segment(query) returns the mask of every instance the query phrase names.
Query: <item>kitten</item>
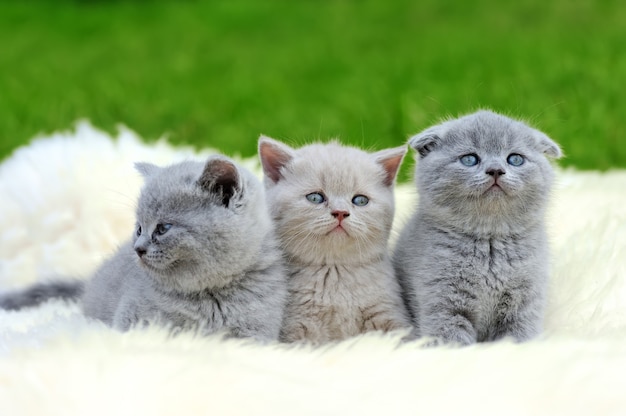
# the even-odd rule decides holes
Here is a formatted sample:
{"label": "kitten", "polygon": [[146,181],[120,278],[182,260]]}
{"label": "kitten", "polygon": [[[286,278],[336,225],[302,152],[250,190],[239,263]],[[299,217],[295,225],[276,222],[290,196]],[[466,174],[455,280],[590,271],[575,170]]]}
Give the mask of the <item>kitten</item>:
{"label": "kitten", "polygon": [[541,332],[548,275],[548,251],[544,217],[553,177],[553,170],[547,158],[561,157],[560,147],[543,133],[510,118],[487,111],[481,111],[429,128],[410,139],[409,143],[419,154],[415,176],[419,195],[417,211],[401,232],[393,257],[396,272],[402,286],[407,306],[419,334],[433,339],[433,343],[454,343],[463,345],[509,337],[519,341],[528,340]]}
{"label": "kitten", "polygon": [[296,150],[278,141],[261,136],[259,143],[259,152],[264,172],[268,200],[279,238],[287,258],[289,298],[280,339],[287,342],[304,341],[315,343],[340,340],[371,330],[388,331],[411,327],[402,301],[399,284],[395,278],[387,246],[394,213],[393,191],[396,174],[406,151],[405,146],[370,154],[355,148],[342,146],[337,143],[309,145]]}
{"label": "kitten", "polygon": [[153,321],[175,328],[198,329],[205,333],[226,330],[230,335],[270,340],[278,339],[287,293],[285,267],[266,204],[263,186],[252,174],[222,156],[213,156],[205,163],[187,161],[163,168],[141,162],[135,166],[145,178],[137,209],[137,224],[132,240],[122,245],[117,252],[98,269],[84,287],[81,300],[84,312],[88,317],[96,318],[119,330],[127,330],[132,326]]}

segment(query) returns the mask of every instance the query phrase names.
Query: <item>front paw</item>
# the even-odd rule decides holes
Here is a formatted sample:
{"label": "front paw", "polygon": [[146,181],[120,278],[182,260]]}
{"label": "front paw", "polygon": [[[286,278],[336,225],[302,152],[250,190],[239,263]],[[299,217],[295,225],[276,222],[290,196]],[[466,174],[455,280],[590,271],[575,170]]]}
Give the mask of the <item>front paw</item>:
{"label": "front paw", "polygon": [[422,336],[428,340],[427,342],[428,346],[434,346],[447,345],[460,347],[475,344],[477,341],[477,337],[476,332],[471,325],[458,325],[453,325],[441,327],[430,329],[427,326],[422,332]]}
{"label": "front paw", "polygon": [[431,336],[425,336],[420,339],[420,346],[426,348],[438,347],[442,346],[455,347],[462,347],[474,344],[477,342],[469,337],[462,337],[451,339],[441,337]]}
{"label": "front paw", "polygon": [[288,343],[302,343],[311,342],[317,340],[312,331],[306,324],[301,323],[285,326],[282,330],[279,337],[280,341]]}
{"label": "front paw", "polygon": [[409,332],[401,338],[401,343],[403,343],[412,342],[420,339],[419,331],[415,327],[411,327]]}

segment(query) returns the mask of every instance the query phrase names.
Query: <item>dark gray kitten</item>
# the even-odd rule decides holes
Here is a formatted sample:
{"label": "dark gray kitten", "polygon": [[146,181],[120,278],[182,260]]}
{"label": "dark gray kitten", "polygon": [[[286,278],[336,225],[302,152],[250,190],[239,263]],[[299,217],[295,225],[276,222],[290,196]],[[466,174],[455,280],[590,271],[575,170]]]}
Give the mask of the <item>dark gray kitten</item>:
{"label": "dark gray kitten", "polygon": [[136,165],[146,181],[139,198],[137,212],[137,226],[131,241],[126,243],[96,271],[94,276],[82,287],[82,283],[58,282],[38,285],[24,292],[6,296],[0,304],[12,309],[32,305],[48,298],[65,294],[69,297],[80,295],[85,314],[121,330],[153,321],[175,328],[197,329],[206,334],[225,329],[230,335],[269,340],[278,339],[287,294],[285,269],[265,200],[263,186],[253,174],[221,156],[213,156],[205,163],[187,161],[163,168],[145,162]]}
{"label": "dark gray kitten", "polygon": [[479,112],[432,127],[411,138],[408,144],[420,153],[415,175],[419,197],[417,211],[402,231],[392,260],[418,335],[434,338],[434,343],[454,343],[463,345],[509,337],[519,341],[527,340],[541,332],[548,275],[548,249],[544,221],[546,206],[553,178],[553,168],[546,157],[557,158],[561,156],[561,149],[546,135],[520,122],[489,111]]}

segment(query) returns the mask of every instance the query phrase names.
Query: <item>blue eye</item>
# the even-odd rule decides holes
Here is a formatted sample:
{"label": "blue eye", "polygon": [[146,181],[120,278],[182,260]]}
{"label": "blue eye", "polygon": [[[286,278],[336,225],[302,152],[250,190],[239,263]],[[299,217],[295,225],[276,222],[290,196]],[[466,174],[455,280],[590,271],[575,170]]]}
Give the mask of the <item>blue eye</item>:
{"label": "blue eye", "polygon": [[468,166],[474,166],[478,164],[479,160],[478,156],[475,154],[468,154],[460,157],[460,161],[463,165]]}
{"label": "blue eye", "polygon": [[172,225],[173,224],[167,223],[163,223],[165,224],[157,224],[155,231],[158,235],[162,235],[164,234],[171,229]]}
{"label": "blue eye", "polygon": [[364,206],[368,204],[369,200],[369,198],[363,195],[357,195],[353,197],[352,202],[354,205],[359,206]]}
{"label": "blue eye", "polygon": [[306,196],[307,200],[315,204],[320,204],[324,202],[325,201],[325,197],[320,193],[315,192],[307,195]]}
{"label": "blue eye", "polygon": [[507,161],[510,165],[515,166],[521,166],[524,162],[525,160],[523,156],[519,154],[511,154],[507,157]]}

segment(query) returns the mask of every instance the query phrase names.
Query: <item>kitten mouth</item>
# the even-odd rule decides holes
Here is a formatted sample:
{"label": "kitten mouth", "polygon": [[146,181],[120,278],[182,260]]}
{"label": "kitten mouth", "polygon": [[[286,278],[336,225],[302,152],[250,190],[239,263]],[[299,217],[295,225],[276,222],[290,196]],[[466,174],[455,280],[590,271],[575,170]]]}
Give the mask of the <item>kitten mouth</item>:
{"label": "kitten mouth", "polygon": [[498,181],[494,181],[486,190],[485,193],[501,192],[502,193],[506,194],[506,192],[502,187]]}
{"label": "kitten mouth", "polygon": [[140,265],[145,268],[151,271],[155,272],[159,272],[166,268],[162,263],[153,259],[147,258],[143,257],[139,258]]}
{"label": "kitten mouth", "polygon": [[349,235],[347,231],[345,229],[341,224],[338,224],[338,225],[331,229],[326,235],[335,234],[342,234]]}
{"label": "kitten mouth", "polygon": [[141,266],[150,270],[158,270],[150,261],[140,257],[139,262]]}

